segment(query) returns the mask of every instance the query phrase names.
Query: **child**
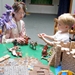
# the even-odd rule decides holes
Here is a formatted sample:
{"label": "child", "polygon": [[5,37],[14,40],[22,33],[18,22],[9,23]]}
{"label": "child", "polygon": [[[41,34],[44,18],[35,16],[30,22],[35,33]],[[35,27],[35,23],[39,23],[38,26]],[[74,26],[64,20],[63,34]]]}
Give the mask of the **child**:
{"label": "child", "polygon": [[[14,41],[15,39],[19,42],[21,39],[23,42],[25,35],[26,37],[25,24],[23,20],[22,20],[26,12],[25,5],[23,2],[18,2],[14,3],[12,7],[14,11],[12,13],[12,20],[11,20],[15,25],[16,23],[16,27],[14,28],[6,29],[8,28],[4,27],[4,34],[2,38],[2,43],[6,42],[6,43]],[[10,25],[10,22],[7,23]],[[12,25],[11,26],[12,28]]]}
{"label": "child", "polygon": [[[58,17],[58,26],[57,24],[58,30],[55,35],[51,36],[47,35],[44,33],[42,33],[38,34],[38,37],[45,41],[48,45],[53,46],[54,44],[54,43],[62,41],[63,42],[69,42],[69,34],[68,30],[70,29],[73,24],[74,26],[75,21],[74,17],[70,14],[69,13],[65,13],[61,15]],[[50,39],[52,41],[47,40]]]}

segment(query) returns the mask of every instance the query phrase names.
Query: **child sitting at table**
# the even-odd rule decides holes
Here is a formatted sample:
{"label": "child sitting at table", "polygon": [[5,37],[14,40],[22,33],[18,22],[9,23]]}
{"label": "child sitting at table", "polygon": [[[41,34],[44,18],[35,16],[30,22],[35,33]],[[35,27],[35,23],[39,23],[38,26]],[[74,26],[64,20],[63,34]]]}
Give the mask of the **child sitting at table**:
{"label": "child sitting at table", "polygon": [[8,22],[9,26],[13,27],[9,29],[8,30],[5,25],[4,29],[4,34],[2,38],[2,43],[6,42],[6,43],[14,41],[16,39],[18,42],[22,40],[23,42],[25,35],[26,37],[25,24],[23,20],[22,20],[26,12],[25,5],[25,3],[21,2],[15,2],[12,7],[13,9],[12,16],[11,22],[12,21],[12,22],[13,23],[17,26],[14,27],[13,26],[12,23],[11,26],[10,24],[10,22]]}
{"label": "child sitting at table", "polygon": [[[48,45],[53,46],[55,43],[60,42],[62,42],[60,41],[67,43],[65,42],[69,42],[69,34],[68,30],[72,27],[73,24],[74,26],[75,21],[74,17],[70,14],[69,13],[65,13],[61,15],[58,17],[58,26],[57,24],[58,30],[55,35],[51,36],[44,33],[42,33],[38,34],[38,37],[45,41]],[[47,40],[50,39],[52,41]]]}

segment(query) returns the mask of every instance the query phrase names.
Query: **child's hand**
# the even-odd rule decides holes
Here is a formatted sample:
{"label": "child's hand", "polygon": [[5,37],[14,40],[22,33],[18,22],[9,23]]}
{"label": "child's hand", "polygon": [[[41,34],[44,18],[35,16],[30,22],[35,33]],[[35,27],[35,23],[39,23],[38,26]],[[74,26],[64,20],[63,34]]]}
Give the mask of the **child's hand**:
{"label": "child's hand", "polygon": [[41,34],[38,34],[38,37],[41,38]]}
{"label": "child's hand", "polygon": [[42,34],[38,34],[38,37],[41,38],[42,38]]}
{"label": "child's hand", "polygon": [[47,35],[45,33],[41,33],[37,35],[40,37],[43,36],[44,37]]}
{"label": "child's hand", "polygon": [[47,35],[45,33],[41,33],[41,36],[44,37]]}
{"label": "child's hand", "polygon": [[42,34],[38,34],[38,37],[42,39],[42,38],[46,36],[46,34],[44,33],[40,33]]}

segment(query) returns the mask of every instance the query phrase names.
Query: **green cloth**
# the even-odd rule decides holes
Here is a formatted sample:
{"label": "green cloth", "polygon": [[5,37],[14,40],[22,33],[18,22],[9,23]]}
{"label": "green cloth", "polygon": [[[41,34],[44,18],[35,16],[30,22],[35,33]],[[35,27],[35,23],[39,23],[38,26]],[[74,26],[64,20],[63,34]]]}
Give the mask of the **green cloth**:
{"label": "green cloth", "polygon": [[[48,62],[46,60],[42,59],[41,58],[41,53],[44,46],[42,45],[38,45],[36,46],[36,50],[34,50],[31,48],[30,47],[29,43],[28,45],[20,46],[21,51],[20,49],[21,53],[22,51],[22,56],[25,57],[26,56],[35,57],[36,58],[45,65],[48,65]],[[3,55],[9,54],[11,58],[18,58],[20,57],[16,57],[11,54],[11,52],[9,52],[7,48],[9,48],[13,47],[13,44],[12,43],[9,43],[5,44],[0,44],[0,57],[5,56]],[[54,74],[55,75],[55,68],[54,67],[50,67],[50,69]]]}

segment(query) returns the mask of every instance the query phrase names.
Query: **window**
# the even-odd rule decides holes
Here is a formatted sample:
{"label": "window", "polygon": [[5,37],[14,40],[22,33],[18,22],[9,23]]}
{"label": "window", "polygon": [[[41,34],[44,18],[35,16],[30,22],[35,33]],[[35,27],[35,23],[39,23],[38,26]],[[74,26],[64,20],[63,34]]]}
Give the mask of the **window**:
{"label": "window", "polygon": [[44,5],[52,5],[52,0],[31,0],[31,4],[36,4],[41,5],[39,4]]}

